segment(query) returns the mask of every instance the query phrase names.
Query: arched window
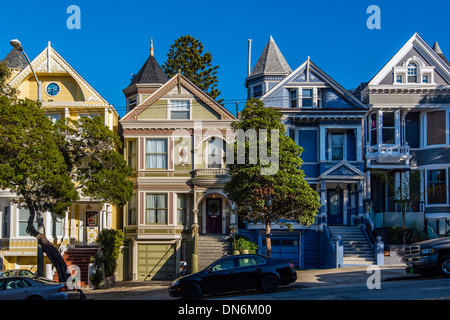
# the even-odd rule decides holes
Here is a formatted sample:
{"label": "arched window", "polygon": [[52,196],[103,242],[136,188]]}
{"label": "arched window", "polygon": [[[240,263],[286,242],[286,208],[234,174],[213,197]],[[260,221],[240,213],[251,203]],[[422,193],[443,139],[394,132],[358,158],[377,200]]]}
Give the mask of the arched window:
{"label": "arched window", "polygon": [[408,65],[408,81],[409,83],[413,82],[417,82],[417,67],[416,63],[412,62],[411,61]]}

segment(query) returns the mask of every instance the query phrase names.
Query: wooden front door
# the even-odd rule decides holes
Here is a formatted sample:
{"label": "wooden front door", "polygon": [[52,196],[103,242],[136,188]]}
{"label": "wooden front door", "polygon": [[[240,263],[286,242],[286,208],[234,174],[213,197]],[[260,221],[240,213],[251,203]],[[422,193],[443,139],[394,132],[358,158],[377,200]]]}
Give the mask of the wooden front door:
{"label": "wooden front door", "polygon": [[215,199],[217,198],[206,198],[206,233],[222,233],[222,198]]}

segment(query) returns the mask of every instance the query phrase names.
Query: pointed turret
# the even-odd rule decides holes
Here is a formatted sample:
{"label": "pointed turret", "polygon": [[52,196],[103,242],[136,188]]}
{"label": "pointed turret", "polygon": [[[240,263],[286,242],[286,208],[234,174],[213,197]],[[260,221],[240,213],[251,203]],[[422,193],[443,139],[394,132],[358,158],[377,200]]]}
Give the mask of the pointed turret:
{"label": "pointed turret", "polygon": [[246,79],[245,85],[248,89],[248,98],[253,97],[257,98],[263,95],[280,81],[292,72],[290,67],[274,40],[272,36],[270,36],[269,40],[250,74]]}
{"label": "pointed turret", "polygon": [[25,68],[28,64],[25,58],[21,52],[17,49],[13,48],[5,58],[2,62],[5,63],[8,68],[13,69],[17,69],[21,70]]}
{"label": "pointed turret", "polygon": [[435,42],[433,46],[433,49],[438,56],[449,66],[450,66],[450,63],[447,59],[443,53],[438,43],[439,42]]}
{"label": "pointed turret", "polygon": [[287,75],[292,72],[290,67],[276,44],[272,36],[270,36],[269,42],[268,42],[251,73],[250,77],[260,74],[278,74]]}
{"label": "pointed turret", "polygon": [[168,80],[166,75],[154,56],[153,40],[151,38],[150,52],[150,56],[136,75],[133,75],[131,82],[127,88],[123,90],[124,93],[127,99],[127,112],[132,109],[161,86]]}

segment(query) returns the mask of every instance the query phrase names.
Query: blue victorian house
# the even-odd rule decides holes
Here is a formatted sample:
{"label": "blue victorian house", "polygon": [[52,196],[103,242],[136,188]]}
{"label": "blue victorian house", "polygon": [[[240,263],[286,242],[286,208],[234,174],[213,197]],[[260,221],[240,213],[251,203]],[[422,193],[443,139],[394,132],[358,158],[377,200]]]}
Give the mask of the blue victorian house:
{"label": "blue victorian house", "polygon": [[[289,136],[304,149],[302,156],[305,175],[310,186],[319,193],[322,207],[313,226],[293,224],[294,230],[289,232],[281,225],[272,226],[272,257],[291,260],[300,268],[324,267],[332,265],[333,252],[330,243],[337,235],[351,234],[361,243],[359,248],[352,247],[351,243],[345,244],[345,253],[344,264],[372,264],[373,254],[358,224],[365,220],[364,206],[366,179],[364,171],[363,146],[364,140],[363,135],[364,121],[369,111],[367,106],[340,85],[314,63],[309,58],[296,69],[292,71],[272,37],[271,37],[245,83],[248,91],[248,98],[259,98],[266,107],[276,108],[282,112]],[[249,224],[246,229],[259,244],[261,253],[265,252],[265,238],[262,226]]]}

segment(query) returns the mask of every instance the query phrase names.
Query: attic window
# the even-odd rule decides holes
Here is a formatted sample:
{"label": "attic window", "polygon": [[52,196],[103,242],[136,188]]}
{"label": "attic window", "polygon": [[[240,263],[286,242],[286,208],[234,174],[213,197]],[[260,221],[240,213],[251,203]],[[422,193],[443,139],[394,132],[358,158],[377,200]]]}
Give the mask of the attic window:
{"label": "attic window", "polygon": [[188,100],[181,101],[177,100],[173,101],[173,100],[169,102],[170,110],[170,119],[174,119],[189,120],[190,118],[190,101]]}
{"label": "attic window", "polygon": [[312,107],[313,105],[313,89],[302,89],[302,107]]}
{"label": "attic window", "polygon": [[408,81],[409,83],[413,82],[417,82],[417,66],[414,62],[410,62],[408,65]]}

